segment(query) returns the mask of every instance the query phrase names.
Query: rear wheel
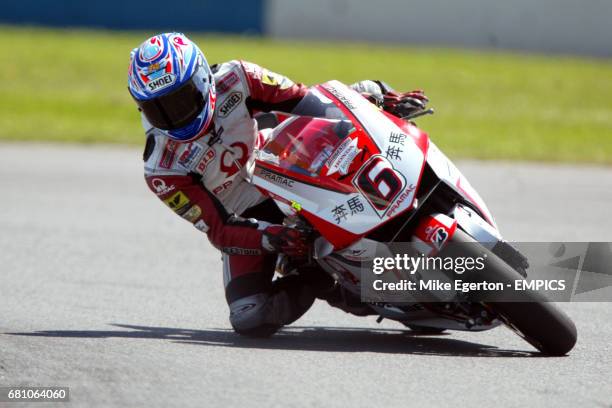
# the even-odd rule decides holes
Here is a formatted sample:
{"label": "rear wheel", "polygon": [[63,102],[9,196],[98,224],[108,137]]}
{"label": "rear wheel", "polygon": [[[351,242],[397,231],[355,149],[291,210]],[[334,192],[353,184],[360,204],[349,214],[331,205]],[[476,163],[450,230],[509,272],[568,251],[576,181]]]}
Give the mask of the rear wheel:
{"label": "rear wheel", "polygon": [[[496,313],[505,324],[544,354],[558,356],[567,354],[575,345],[577,338],[577,331],[575,325],[567,315],[554,304],[547,301],[540,293],[533,291],[524,291],[519,293],[521,297],[519,302],[496,302],[494,297],[491,301],[482,302],[484,306]],[[478,281],[501,282],[506,287],[509,283],[512,287],[515,281],[523,278],[519,273],[490,251],[480,245],[466,233],[458,229],[453,237],[453,242],[460,243],[466,243],[460,247],[474,253],[470,254],[462,254],[476,257],[486,254],[487,259],[486,263],[487,267],[481,276],[473,275]]]}

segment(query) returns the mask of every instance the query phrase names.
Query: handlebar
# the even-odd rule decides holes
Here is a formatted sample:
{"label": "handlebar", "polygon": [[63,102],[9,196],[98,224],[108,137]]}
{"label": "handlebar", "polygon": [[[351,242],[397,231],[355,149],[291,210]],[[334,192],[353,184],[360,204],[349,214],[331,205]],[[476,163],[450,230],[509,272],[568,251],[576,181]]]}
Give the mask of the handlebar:
{"label": "handlebar", "polygon": [[430,109],[417,111],[411,114],[405,116],[400,119],[407,120],[411,120],[416,118],[419,117],[431,114],[433,115],[436,111],[432,108],[428,108]]}

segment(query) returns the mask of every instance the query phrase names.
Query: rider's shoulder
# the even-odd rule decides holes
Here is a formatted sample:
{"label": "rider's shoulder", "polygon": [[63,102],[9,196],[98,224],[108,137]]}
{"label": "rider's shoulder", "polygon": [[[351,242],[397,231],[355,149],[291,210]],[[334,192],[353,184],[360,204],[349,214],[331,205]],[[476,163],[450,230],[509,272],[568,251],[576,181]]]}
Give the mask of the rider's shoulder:
{"label": "rider's shoulder", "polygon": [[213,74],[216,80],[223,77],[232,72],[238,73],[244,71],[241,60],[232,60],[220,63],[214,65]]}
{"label": "rider's shoulder", "polygon": [[191,145],[187,143],[180,143],[172,140],[154,127],[150,127],[146,132],[146,141],[143,156],[145,176],[156,175],[184,175],[188,172],[179,165],[180,159],[186,149]]}
{"label": "rider's shoulder", "polygon": [[222,63],[214,65],[215,69],[213,72],[216,78],[224,76],[230,72],[234,72],[242,74],[246,77],[260,77],[264,69],[264,68],[257,64],[249,61],[236,59]]}
{"label": "rider's shoulder", "polygon": [[219,64],[218,63],[218,68],[214,75],[217,94],[221,95],[234,88],[244,88],[243,91],[248,90],[248,75],[243,66],[243,61],[239,60],[233,60]]}

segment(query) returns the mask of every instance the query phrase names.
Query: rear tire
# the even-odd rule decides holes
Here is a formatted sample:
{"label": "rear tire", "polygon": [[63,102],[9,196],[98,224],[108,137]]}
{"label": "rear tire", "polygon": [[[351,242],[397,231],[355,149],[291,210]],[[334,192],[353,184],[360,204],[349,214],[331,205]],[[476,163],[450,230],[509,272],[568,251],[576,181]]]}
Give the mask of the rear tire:
{"label": "rear tire", "polygon": [[[567,354],[574,346],[577,340],[577,331],[575,325],[567,315],[554,304],[547,301],[540,293],[533,291],[524,291],[520,293],[522,297],[520,302],[505,302],[487,301],[482,303],[496,313],[505,324],[541,352],[548,355],[559,356]],[[486,253],[487,259],[487,267],[480,276],[475,274],[476,279],[497,282],[501,282],[505,286],[523,278],[519,273],[493,253],[480,245],[474,245],[477,241],[461,230],[457,229],[452,241],[458,243],[473,244],[461,246],[474,253],[469,256],[480,256]],[[464,253],[463,256],[469,255]]]}

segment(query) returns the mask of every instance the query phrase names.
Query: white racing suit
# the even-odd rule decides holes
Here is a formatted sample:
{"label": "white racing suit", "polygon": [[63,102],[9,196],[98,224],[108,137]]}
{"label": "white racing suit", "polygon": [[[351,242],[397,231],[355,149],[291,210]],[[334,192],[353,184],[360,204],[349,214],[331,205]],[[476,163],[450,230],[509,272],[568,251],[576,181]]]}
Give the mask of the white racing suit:
{"label": "white racing suit", "polygon": [[[253,157],[253,151],[262,145],[264,141],[253,118],[256,113],[273,111],[290,113],[308,91],[306,86],[294,83],[285,77],[244,61],[232,61],[213,66],[217,95],[213,128],[208,134],[190,143],[179,143],[171,140],[149,124],[143,116],[143,124],[147,137],[144,155],[146,181],[149,187],[169,208],[207,235],[211,243],[222,252],[225,293],[230,310],[230,322],[235,331],[246,335],[264,336],[272,334],[281,327],[298,319],[314,302],[314,294],[307,283],[297,275],[273,280],[276,254],[266,252],[262,246],[262,229],[268,224],[256,221],[281,224],[283,217],[276,205],[245,180],[245,167]],[[371,80],[359,87],[360,91],[371,91]]]}

